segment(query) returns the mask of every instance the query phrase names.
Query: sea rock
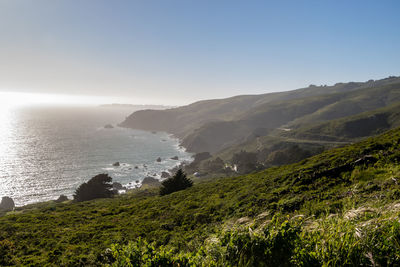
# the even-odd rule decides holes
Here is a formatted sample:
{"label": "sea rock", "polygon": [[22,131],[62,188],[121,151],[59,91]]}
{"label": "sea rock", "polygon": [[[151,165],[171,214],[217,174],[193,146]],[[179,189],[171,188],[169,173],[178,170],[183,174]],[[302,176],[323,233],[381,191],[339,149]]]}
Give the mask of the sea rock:
{"label": "sea rock", "polygon": [[146,176],[142,182],[142,187],[143,185],[154,186],[160,186],[161,184],[159,180],[149,176],[147,178]]}
{"label": "sea rock", "polygon": [[113,165],[113,166],[118,167],[120,166],[120,162],[115,162]]}
{"label": "sea rock", "polygon": [[63,195],[60,195],[58,199],[54,201],[58,203],[64,202],[69,200],[67,196]]}
{"label": "sea rock", "polygon": [[118,195],[119,193],[120,192],[116,189],[114,187],[111,191],[113,195]]}
{"label": "sea rock", "polygon": [[107,124],[103,127],[106,129],[110,129],[114,128],[114,126],[110,124]]}
{"label": "sea rock", "polygon": [[201,173],[197,172],[193,173],[193,176],[198,177],[202,176],[201,175]]}
{"label": "sea rock", "polygon": [[1,202],[0,205],[0,209],[6,211],[11,211],[15,208],[15,204],[12,198],[5,196],[7,197],[3,197]]}
{"label": "sea rock", "polygon": [[123,185],[117,182],[114,182],[112,185],[113,189],[120,190],[125,190],[126,188],[122,186]]}
{"label": "sea rock", "polygon": [[179,160],[178,156],[175,156],[170,159],[174,160]]}
{"label": "sea rock", "polygon": [[159,156],[156,161],[159,162],[163,161],[162,160]]}
{"label": "sea rock", "polygon": [[136,166],[133,168],[137,169],[140,167]]}
{"label": "sea rock", "polygon": [[169,178],[172,176],[167,172],[163,171],[161,174],[161,178]]}

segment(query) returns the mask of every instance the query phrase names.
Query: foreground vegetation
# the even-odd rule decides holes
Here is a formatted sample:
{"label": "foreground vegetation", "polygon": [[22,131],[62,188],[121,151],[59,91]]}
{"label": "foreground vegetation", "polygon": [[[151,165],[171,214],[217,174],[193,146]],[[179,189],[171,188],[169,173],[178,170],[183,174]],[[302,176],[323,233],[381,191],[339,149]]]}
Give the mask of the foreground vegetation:
{"label": "foreground vegetation", "polygon": [[107,264],[119,266],[144,264],[163,265],[258,265],[276,266],[277,260],[280,266],[291,265],[318,266],[375,265],[388,266],[400,264],[399,252],[400,230],[398,221],[400,189],[398,182],[400,178],[400,130],[396,129],[380,136],[352,145],[325,152],[292,165],[271,168],[261,172],[243,176],[210,180],[195,183],[192,187],[160,197],[157,189],[141,190],[113,198],[76,203],[44,203],[20,208],[0,218],[0,265],[24,264],[29,265],[92,265]]}
{"label": "foreground vegetation", "polygon": [[136,241],[124,246],[113,245],[109,253],[109,261],[114,266],[138,266],[142,265],[151,266],[392,266],[400,263],[400,224],[398,220],[398,210],[389,214],[373,214],[375,210],[353,210],[360,218],[348,218],[348,214],[344,216],[329,216],[317,220],[300,216],[288,217],[276,215],[266,224],[262,224],[257,229],[257,221],[249,226],[226,230],[214,237],[209,238],[202,246],[192,253],[176,253],[172,250],[164,247],[157,248],[140,238]]}

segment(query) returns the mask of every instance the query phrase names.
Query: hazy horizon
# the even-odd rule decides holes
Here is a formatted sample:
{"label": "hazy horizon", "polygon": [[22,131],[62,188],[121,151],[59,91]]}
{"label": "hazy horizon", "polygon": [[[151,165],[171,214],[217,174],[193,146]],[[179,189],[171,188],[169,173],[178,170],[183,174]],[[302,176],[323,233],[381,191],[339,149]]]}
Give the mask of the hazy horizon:
{"label": "hazy horizon", "polygon": [[[221,99],[233,97],[239,95],[229,95],[217,98],[206,98],[183,102],[164,102],[159,100],[143,99],[132,97],[123,97],[107,96],[91,95],[69,94],[46,93],[34,92],[23,92],[19,91],[15,92],[7,91],[0,91],[0,104],[7,109],[9,106],[44,105],[82,106],[95,106],[116,104],[121,105],[138,105],[136,106],[145,105],[159,105],[169,107],[185,106],[200,101],[214,99]],[[311,85],[322,86],[326,85],[331,87],[335,84],[310,84],[300,88],[294,88],[286,90],[266,92],[264,93],[272,93],[290,91],[307,87]],[[367,80],[363,81],[339,81],[335,83],[360,82],[366,82]],[[377,80],[383,79],[394,76],[380,77]],[[243,93],[242,95],[251,95]],[[263,94],[262,92],[258,94]]]}
{"label": "hazy horizon", "polygon": [[322,3],[317,1],[279,3],[267,1],[244,2],[212,1],[193,2],[181,1],[150,1],[146,2],[126,1],[13,1],[3,0],[0,4],[0,91],[80,96],[80,100],[94,97],[100,103],[113,103],[183,105],[200,100],[226,97],[245,94],[257,94],[290,90],[305,87],[311,84],[333,84],[337,82],[363,81],[397,75],[400,56],[398,52],[399,35],[394,34],[400,25],[400,19],[396,12],[400,6],[397,1],[339,1]]}

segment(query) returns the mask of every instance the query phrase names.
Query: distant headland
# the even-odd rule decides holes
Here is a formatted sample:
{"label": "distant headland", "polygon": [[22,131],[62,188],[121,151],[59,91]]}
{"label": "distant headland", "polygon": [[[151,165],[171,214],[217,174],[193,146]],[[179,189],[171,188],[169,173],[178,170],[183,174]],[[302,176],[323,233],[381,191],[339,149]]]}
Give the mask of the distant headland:
{"label": "distant headland", "polygon": [[100,105],[100,107],[109,108],[126,108],[138,110],[144,110],[148,109],[157,110],[163,110],[172,108],[176,108],[176,106],[155,105],[144,105],[126,104],[113,103],[111,104],[104,104]]}

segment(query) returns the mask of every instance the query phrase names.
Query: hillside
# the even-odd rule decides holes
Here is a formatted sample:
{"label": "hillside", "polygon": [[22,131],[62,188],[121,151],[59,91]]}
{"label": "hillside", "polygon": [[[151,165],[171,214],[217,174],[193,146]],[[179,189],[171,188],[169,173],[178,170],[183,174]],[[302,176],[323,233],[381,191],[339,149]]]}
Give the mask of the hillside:
{"label": "hillside", "polygon": [[[398,242],[400,238],[400,227],[398,222],[400,189],[398,182],[400,178],[400,128],[358,143],[334,149],[291,165],[271,168],[261,172],[232,178],[222,178],[198,182],[191,188],[160,197],[155,189],[137,191],[111,199],[104,199],[79,203],[46,203],[20,208],[0,218],[0,264],[43,265],[47,263],[55,265],[96,265],[114,262],[118,267],[130,263],[140,263],[189,266],[194,265],[243,266],[264,263],[269,266],[276,264],[305,266],[338,265],[370,265],[374,263],[384,266],[397,265],[400,261]],[[145,242],[155,242],[151,246]]]}
{"label": "hillside", "polygon": [[400,77],[391,77],[385,79],[360,83],[339,83],[332,86],[313,86],[292,91],[258,95],[238,96],[225,99],[201,101],[187,106],[161,111],[150,110],[135,112],[122,122],[120,126],[155,131],[165,131],[173,134],[182,139],[182,145],[192,152],[202,152],[207,151],[213,153],[245,141],[261,132],[265,136],[271,131],[280,127],[299,128],[311,123],[322,122],[354,115],[384,107],[400,101]]}
{"label": "hillside", "polygon": [[234,154],[244,151],[257,153],[260,163],[268,163],[268,157],[277,152],[296,146],[313,154],[319,151],[351,143],[356,142],[363,138],[376,135],[400,126],[400,103],[396,103],[387,107],[361,113],[356,115],[328,121],[316,123],[304,123],[305,126],[288,130],[288,128],[276,129],[263,135],[255,136],[241,143],[232,146],[215,153],[214,158],[219,157],[228,163]]}
{"label": "hillside", "polygon": [[360,114],[326,122],[310,124],[288,132],[281,133],[281,135],[298,139],[330,140],[350,140],[375,135],[396,127],[400,126],[400,103],[396,103],[387,107],[365,112]]}

